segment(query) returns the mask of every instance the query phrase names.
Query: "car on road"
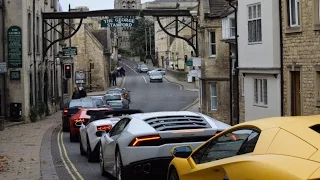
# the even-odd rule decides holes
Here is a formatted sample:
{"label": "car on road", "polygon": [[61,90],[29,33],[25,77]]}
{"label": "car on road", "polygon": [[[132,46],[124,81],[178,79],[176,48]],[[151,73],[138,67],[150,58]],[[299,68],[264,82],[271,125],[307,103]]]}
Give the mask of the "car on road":
{"label": "car on road", "polygon": [[138,66],[138,72],[141,73],[147,73],[149,70],[148,66],[144,64],[140,64],[142,65]]}
{"label": "car on road", "polygon": [[105,96],[88,96],[90,97],[94,100],[98,108],[110,108],[106,103],[106,101],[104,97]]}
{"label": "car on road", "polygon": [[100,108],[94,107],[96,108],[83,108],[79,109],[79,111],[74,115],[70,118],[70,137],[69,135],[70,142],[77,142],[79,139],[79,128],[78,124],[80,123],[84,123],[88,122],[90,118],[90,114],[87,113],[89,109],[90,110],[96,110],[94,109],[103,110],[112,110],[112,108]]}
{"label": "car on road", "polygon": [[99,161],[100,138],[101,137],[103,133],[108,133],[112,128],[121,118],[121,116],[136,113],[140,113],[143,111],[137,110],[112,110],[102,109],[104,110],[98,109],[91,109],[86,112],[91,115],[90,116],[89,121],[85,122],[78,122],[78,126],[80,127],[79,132],[80,130],[80,154],[83,155],[87,155],[88,161],[91,162]]}
{"label": "car on road", "polygon": [[161,72],[155,71],[152,72],[151,71],[149,76],[150,82],[163,82],[163,74],[162,76]]}
{"label": "car on road", "polygon": [[320,126],[319,115],[311,116],[281,117],[268,118],[242,123],[234,126],[224,131],[210,139],[199,147],[195,149],[189,146],[174,147],[171,154],[175,157],[169,165],[168,180],[198,180],[201,176],[201,180],[224,179],[244,179],[275,180],[316,180],[320,179]]}
{"label": "car on road", "polygon": [[154,71],[159,72],[163,75],[167,74],[166,73],[166,70],[162,68],[157,68],[152,70],[147,72],[147,73],[149,76],[151,72],[156,72]]}
{"label": "car on road", "polygon": [[74,115],[82,108],[97,108],[97,106],[95,102],[90,98],[88,97],[84,98],[78,99],[73,99],[66,103],[62,113],[62,128],[64,132],[66,132],[70,131],[70,118]]}
{"label": "car on road", "polygon": [[173,157],[170,152],[172,148],[178,145],[190,145],[194,149],[209,139],[214,135],[230,127],[226,124],[200,113],[185,111],[169,111],[167,112],[139,113],[130,115],[122,118],[113,128],[109,133],[105,134],[101,137],[100,158],[101,173],[104,175],[109,173],[118,179],[126,180],[147,178],[151,179],[155,177],[161,177],[165,180],[168,166]]}
{"label": "car on road", "polygon": [[118,93],[113,93],[111,94],[105,94],[104,96],[106,100],[107,105],[114,109],[129,109],[129,101],[122,95],[124,94]]}
{"label": "car on road", "polygon": [[112,89],[109,89],[106,94],[119,94],[119,93],[123,95],[123,97],[127,99],[129,102],[130,104],[131,100],[130,95],[130,91],[125,88],[116,88]]}

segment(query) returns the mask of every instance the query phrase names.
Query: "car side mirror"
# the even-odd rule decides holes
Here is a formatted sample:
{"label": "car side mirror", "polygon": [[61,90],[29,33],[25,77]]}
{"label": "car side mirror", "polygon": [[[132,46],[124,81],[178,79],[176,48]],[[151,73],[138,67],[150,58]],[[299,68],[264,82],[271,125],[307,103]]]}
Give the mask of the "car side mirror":
{"label": "car side mirror", "polygon": [[177,146],[179,147],[174,147],[171,152],[172,156],[179,158],[188,158],[192,153],[192,148],[189,146]]}

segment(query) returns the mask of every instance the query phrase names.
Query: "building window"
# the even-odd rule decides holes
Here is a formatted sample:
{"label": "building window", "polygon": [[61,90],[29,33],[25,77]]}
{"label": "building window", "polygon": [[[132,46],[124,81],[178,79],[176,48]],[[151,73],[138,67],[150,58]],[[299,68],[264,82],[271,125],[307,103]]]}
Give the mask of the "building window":
{"label": "building window", "polygon": [[210,57],[215,57],[216,55],[216,41],[215,32],[210,32],[209,37],[210,35],[210,43],[209,41],[210,45],[209,43],[210,47]]}
{"label": "building window", "polygon": [[254,79],[254,104],[257,105],[261,105],[265,106],[268,105],[268,94],[267,79]]}
{"label": "building window", "polygon": [[259,3],[259,4],[248,5],[248,41],[249,43],[260,42],[262,41],[262,36],[261,19],[261,4]]}
{"label": "building window", "polygon": [[288,22],[290,27],[293,27],[300,26],[300,3],[299,1],[301,0],[288,0],[288,6],[289,18],[289,22]]}
{"label": "building window", "polygon": [[27,28],[28,34],[28,47],[29,55],[32,51],[32,43],[31,38],[32,40],[32,33],[31,35],[32,30],[31,27],[32,29],[32,22],[31,13],[28,13],[28,30]]}
{"label": "building window", "polygon": [[235,37],[236,32],[235,31],[236,23],[235,18],[230,18],[229,21],[230,27],[229,25],[230,29],[230,37]]}
{"label": "building window", "polygon": [[36,25],[37,23],[36,28],[36,52],[39,53],[40,53],[40,49],[39,42],[40,44],[39,39],[40,25],[39,15],[38,17],[37,15],[36,21]]}
{"label": "building window", "polygon": [[211,110],[217,110],[218,103],[217,100],[217,92],[216,83],[212,83],[210,86],[210,91],[211,95],[210,93],[211,99]]}

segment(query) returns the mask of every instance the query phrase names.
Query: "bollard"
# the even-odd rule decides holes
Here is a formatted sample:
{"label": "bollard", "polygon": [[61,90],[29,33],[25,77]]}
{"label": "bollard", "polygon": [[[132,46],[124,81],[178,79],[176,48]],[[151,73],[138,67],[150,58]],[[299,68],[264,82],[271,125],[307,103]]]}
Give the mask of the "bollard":
{"label": "bollard", "polygon": [[5,120],[4,116],[0,116],[0,131],[3,131],[5,128]]}

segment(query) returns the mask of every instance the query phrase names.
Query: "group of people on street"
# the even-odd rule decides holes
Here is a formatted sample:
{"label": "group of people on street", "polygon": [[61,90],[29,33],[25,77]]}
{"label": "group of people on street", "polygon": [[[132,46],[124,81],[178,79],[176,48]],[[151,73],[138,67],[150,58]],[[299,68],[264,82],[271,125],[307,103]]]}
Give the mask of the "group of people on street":
{"label": "group of people on street", "polygon": [[125,76],[125,69],[122,67],[118,68],[117,67],[114,71],[109,74],[109,81],[111,85],[112,83],[112,86],[117,86],[117,83],[116,78],[119,77]]}
{"label": "group of people on street", "polygon": [[78,87],[74,87],[74,90],[72,95],[72,99],[78,99],[82,98],[87,97],[87,94],[83,87],[79,87],[78,89]]}

